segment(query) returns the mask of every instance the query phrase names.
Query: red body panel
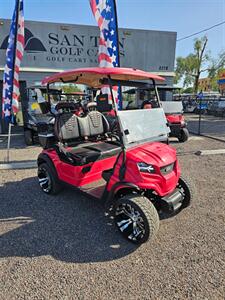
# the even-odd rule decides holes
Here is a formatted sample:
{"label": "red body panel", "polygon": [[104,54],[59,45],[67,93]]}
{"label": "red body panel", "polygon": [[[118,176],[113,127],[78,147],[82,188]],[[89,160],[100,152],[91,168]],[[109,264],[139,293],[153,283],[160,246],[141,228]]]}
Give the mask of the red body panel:
{"label": "red body panel", "polygon": [[185,121],[184,116],[181,114],[166,114],[166,118],[168,122],[168,123],[173,124],[179,124],[183,125]]}
{"label": "red body panel", "polygon": [[[164,196],[172,192],[176,187],[180,175],[180,171],[178,163],[176,159],[176,150],[165,144],[155,142],[153,143],[148,143],[126,150],[126,168],[125,177],[122,181],[132,183],[142,189],[154,190],[159,196]],[[80,187],[98,180],[102,178],[102,171],[110,169],[114,166],[117,156],[115,156],[101,160],[82,166],[74,166],[60,160],[55,150],[43,150],[43,153],[47,154],[54,164],[58,174],[59,179],[73,186]],[[119,181],[119,171],[123,161],[123,156],[121,154],[107,188],[109,192],[114,184]],[[137,162],[144,162],[153,166],[155,170],[155,174],[140,172],[137,166]],[[161,167],[164,167],[174,162],[174,167],[172,172],[166,175],[163,175],[160,170]],[[85,173],[83,169],[89,167],[90,165],[90,170]]]}
{"label": "red body panel", "polygon": [[[79,187],[90,183],[98,180],[102,178],[102,171],[104,170],[111,169],[114,165],[116,158],[116,156],[115,156],[101,160],[81,166],[74,166],[60,160],[56,151],[52,150],[43,150],[42,154],[43,153],[47,154],[50,157],[54,164],[58,175],[59,179],[65,182],[74,186]],[[83,169],[89,167],[90,165],[90,171],[86,172],[82,172]]]}
{"label": "red body panel", "polygon": [[[180,176],[180,169],[178,163],[176,159],[176,151],[168,145],[160,143],[149,143],[127,150],[126,155],[126,169],[124,181],[135,184],[141,189],[146,189],[153,190],[160,196],[164,196],[172,192],[175,188],[177,184],[178,180]],[[119,171],[122,163],[123,158],[121,156],[118,162],[113,175],[110,180],[109,184],[107,188],[108,192],[116,182],[118,182],[119,175]],[[144,162],[152,165],[155,169],[155,174],[145,173],[140,172],[137,166],[137,162]],[[164,176],[160,173],[160,168],[168,165],[172,163],[175,163],[173,171],[169,174]]]}

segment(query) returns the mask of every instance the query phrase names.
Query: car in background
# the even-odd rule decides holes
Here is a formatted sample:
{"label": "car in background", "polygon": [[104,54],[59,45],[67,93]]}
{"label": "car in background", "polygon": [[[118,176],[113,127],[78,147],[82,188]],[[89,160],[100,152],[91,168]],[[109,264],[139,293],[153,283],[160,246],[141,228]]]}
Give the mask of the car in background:
{"label": "car in background", "polygon": [[218,107],[219,101],[213,101],[209,103],[207,113],[210,115],[215,115],[216,111]]}
{"label": "car in background", "polygon": [[215,116],[224,117],[225,115],[225,99],[222,100],[221,98],[220,101],[217,102],[217,107],[216,105],[215,110],[214,112]]}

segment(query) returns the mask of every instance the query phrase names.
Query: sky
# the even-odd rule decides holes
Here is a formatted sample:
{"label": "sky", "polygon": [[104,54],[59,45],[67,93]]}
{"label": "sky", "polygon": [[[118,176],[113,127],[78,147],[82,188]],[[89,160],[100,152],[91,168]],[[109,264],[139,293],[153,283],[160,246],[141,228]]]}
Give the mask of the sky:
{"label": "sky", "polygon": [[[177,32],[177,37],[180,38],[199,31],[218,23],[225,21],[225,0],[117,0],[117,7],[119,27],[126,28],[173,31]],[[89,0],[24,0],[24,6],[25,20],[45,21],[74,24],[96,25],[93,15],[89,6]],[[211,52],[211,55],[216,58],[219,53],[225,49],[225,23],[223,25],[207,32],[208,40],[208,48]],[[193,50],[193,38],[177,42],[176,56],[186,56]],[[15,3],[15,0],[0,0],[0,18],[11,18]],[[196,37],[204,36],[202,34]]]}

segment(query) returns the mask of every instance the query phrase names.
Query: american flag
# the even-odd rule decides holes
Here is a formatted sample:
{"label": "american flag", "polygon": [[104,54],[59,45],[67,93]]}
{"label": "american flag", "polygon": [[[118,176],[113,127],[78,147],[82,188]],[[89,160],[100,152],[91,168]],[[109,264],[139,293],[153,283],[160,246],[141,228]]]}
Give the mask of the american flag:
{"label": "american flag", "polygon": [[116,18],[116,13],[114,0],[90,0],[91,8],[97,22],[100,30],[99,51],[98,57],[99,61],[99,67],[119,67],[119,63],[118,40]]}
{"label": "american flag", "polygon": [[[119,67],[119,44],[118,37],[117,18],[117,14],[115,4],[115,0],[90,0],[91,8],[97,22],[98,26],[100,30],[99,49],[98,55],[99,65],[101,67]],[[118,109],[121,109],[122,105],[121,97],[119,92],[118,87],[114,87],[113,90],[114,97],[118,103]],[[109,88],[103,87],[102,92],[110,95]]]}
{"label": "american flag", "polygon": [[6,64],[4,69],[3,82],[3,93],[2,110],[4,119],[9,122],[14,123],[14,114],[18,112],[19,108],[18,99],[20,94],[19,89],[19,70],[24,50],[24,23],[23,4],[23,0],[16,0],[16,4],[12,19],[11,24],[6,55]]}

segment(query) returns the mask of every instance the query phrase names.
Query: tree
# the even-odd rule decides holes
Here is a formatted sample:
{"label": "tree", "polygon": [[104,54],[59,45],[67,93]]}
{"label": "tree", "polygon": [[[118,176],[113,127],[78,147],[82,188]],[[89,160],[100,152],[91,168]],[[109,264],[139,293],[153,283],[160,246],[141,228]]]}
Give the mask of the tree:
{"label": "tree", "polygon": [[193,92],[193,88],[191,87],[189,87],[185,89],[184,88],[182,92],[185,93],[192,94]]}
{"label": "tree", "polygon": [[73,84],[69,84],[64,86],[63,85],[63,89],[64,93],[68,93],[69,94],[75,92],[82,92],[82,91],[77,85]]}
{"label": "tree", "polygon": [[210,56],[208,51],[206,51],[206,48],[208,40],[206,36],[205,36],[200,39],[195,39],[194,46],[194,53],[189,54],[187,57],[177,57],[176,64],[176,75],[175,79],[177,82],[183,79],[183,83],[184,87],[186,87],[192,85],[193,87],[194,92],[196,93],[198,92],[198,88],[199,80],[201,73],[202,73],[209,70]]}
{"label": "tree", "polygon": [[221,52],[217,60],[212,60],[212,62],[209,70],[209,74],[208,75],[210,79],[211,77],[211,82],[212,90],[218,90],[218,84],[217,82],[222,75],[223,74],[225,74],[225,52]]}

